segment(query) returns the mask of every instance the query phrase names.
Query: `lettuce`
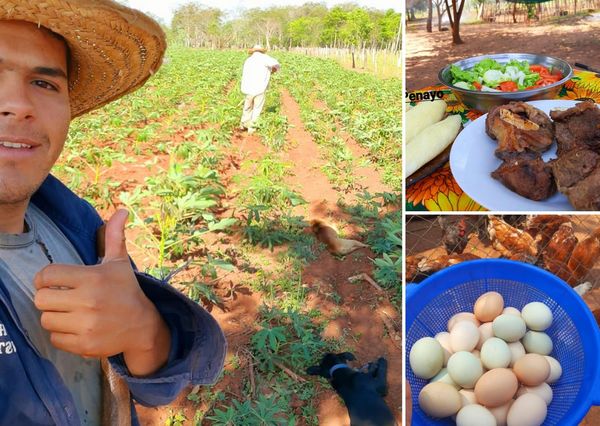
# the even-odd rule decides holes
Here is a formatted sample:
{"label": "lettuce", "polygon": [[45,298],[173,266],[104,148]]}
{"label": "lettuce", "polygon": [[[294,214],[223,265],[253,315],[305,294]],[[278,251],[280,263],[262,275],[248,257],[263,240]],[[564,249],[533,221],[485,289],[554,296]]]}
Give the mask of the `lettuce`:
{"label": "lettuce", "polygon": [[503,66],[495,60],[487,58],[481,61],[474,66],[473,71],[481,77],[486,72],[490,70],[494,70],[503,71]]}
{"label": "lettuce", "polygon": [[477,74],[471,71],[463,70],[459,67],[455,65],[452,65],[450,71],[453,79],[452,82],[454,84],[460,81],[463,81],[468,83],[472,83],[473,81],[477,81]]}
{"label": "lettuce", "polygon": [[472,85],[474,81],[478,82],[493,88],[506,81],[515,81],[520,91],[534,85],[539,78],[539,74],[530,70],[530,64],[526,61],[520,61],[513,59],[506,64],[502,64],[490,58],[486,58],[477,63],[471,70],[464,70],[454,65],[451,66],[452,84],[456,86],[457,83],[462,82]]}

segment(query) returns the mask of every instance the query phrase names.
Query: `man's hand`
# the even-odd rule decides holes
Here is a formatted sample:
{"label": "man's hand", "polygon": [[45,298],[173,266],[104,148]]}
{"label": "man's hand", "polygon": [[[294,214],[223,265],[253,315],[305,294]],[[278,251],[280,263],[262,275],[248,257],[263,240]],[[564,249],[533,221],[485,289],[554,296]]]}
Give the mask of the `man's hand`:
{"label": "man's hand", "polygon": [[104,357],[122,353],[130,373],[138,376],[151,374],[166,363],[170,347],[170,333],[153,303],[146,297],[139,286],[127,254],[124,229],[129,213],[125,210],[117,210],[106,225],[106,240],[105,257],[100,265],[87,266],[56,264],[48,265],[36,274],[34,281],[37,291],[34,301],[37,308],[42,311],[41,326],[50,332],[51,343],[59,349],[87,357]]}

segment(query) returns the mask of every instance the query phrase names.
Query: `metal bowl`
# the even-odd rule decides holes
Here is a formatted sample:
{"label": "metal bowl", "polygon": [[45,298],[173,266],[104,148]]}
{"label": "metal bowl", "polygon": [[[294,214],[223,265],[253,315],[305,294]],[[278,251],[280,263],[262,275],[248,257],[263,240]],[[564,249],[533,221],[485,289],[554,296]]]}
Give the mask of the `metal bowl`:
{"label": "metal bowl", "polygon": [[[441,83],[449,87],[460,101],[470,108],[485,112],[495,106],[503,105],[512,101],[526,101],[535,100],[554,99],[566,82],[570,80],[573,75],[573,70],[571,66],[563,60],[549,56],[532,54],[518,53],[506,53],[504,54],[485,55],[470,58],[459,61],[445,67],[439,72],[438,77]],[[486,58],[494,59],[500,63],[506,63],[514,59],[560,70],[564,78],[557,82],[550,85],[534,89],[517,91],[518,92],[485,92],[454,87],[451,83],[452,80],[450,71],[451,65],[455,65],[465,70],[472,69],[477,63]]]}

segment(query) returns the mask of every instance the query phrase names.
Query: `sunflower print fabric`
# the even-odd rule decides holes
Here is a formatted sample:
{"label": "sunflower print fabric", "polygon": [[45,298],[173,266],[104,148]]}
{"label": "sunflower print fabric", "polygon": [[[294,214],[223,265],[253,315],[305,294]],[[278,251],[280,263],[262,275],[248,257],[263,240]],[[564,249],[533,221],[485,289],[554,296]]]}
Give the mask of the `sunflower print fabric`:
{"label": "sunflower print fabric", "polygon": [[[406,188],[406,211],[481,211],[486,210],[474,201],[458,186],[451,173],[449,165],[448,163],[425,178]],[[574,76],[561,90],[556,99],[575,100],[586,100],[590,99],[600,104],[600,74],[585,71],[575,71]],[[457,100],[448,87],[440,85],[425,87],[419,92],[443,91],[443,98],[448,105],[447,112],[453,114],[460,114],[464,124],[473,121],[483,115],[480,111],[470,110],[463,104]],[[411,103],[414,107],[417,103]]]}

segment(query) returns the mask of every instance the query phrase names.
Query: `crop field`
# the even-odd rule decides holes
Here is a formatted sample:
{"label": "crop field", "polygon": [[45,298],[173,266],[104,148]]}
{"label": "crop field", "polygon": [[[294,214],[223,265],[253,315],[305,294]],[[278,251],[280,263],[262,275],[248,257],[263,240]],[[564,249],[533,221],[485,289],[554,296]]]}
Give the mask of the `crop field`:
{"label": "crop field", "polygon": [[[273,76],[257,132],[251,135],[238,130],[242,99],[239,83],[245,52],[209,51],[178,48],[168,50],[164,66],[141,90],[73,122],[64,154],[52,172],[98,209],[106,220],[118,206],[129,208],[128,249],[138,268],[159,276],[209,310],[221,324],[229,343],[224,372],[215,385],[187,389],[171,406],[158,408],[137,407],[143,425],[343,425],[347,420],[346,408],[325,380],[304,373],[326,351],[352,351],[361,366],[384,355],[389,361],[387,402],[400,421],[401,403],[401,193],[401,80],[381,80],[369,74],[349,71],[333,61],[274,51],[283,68]],[[331,255],[310,231],[310,221],[316,217],[335,226],[343,237],[360,240],[370,246],[343,257]]]}

